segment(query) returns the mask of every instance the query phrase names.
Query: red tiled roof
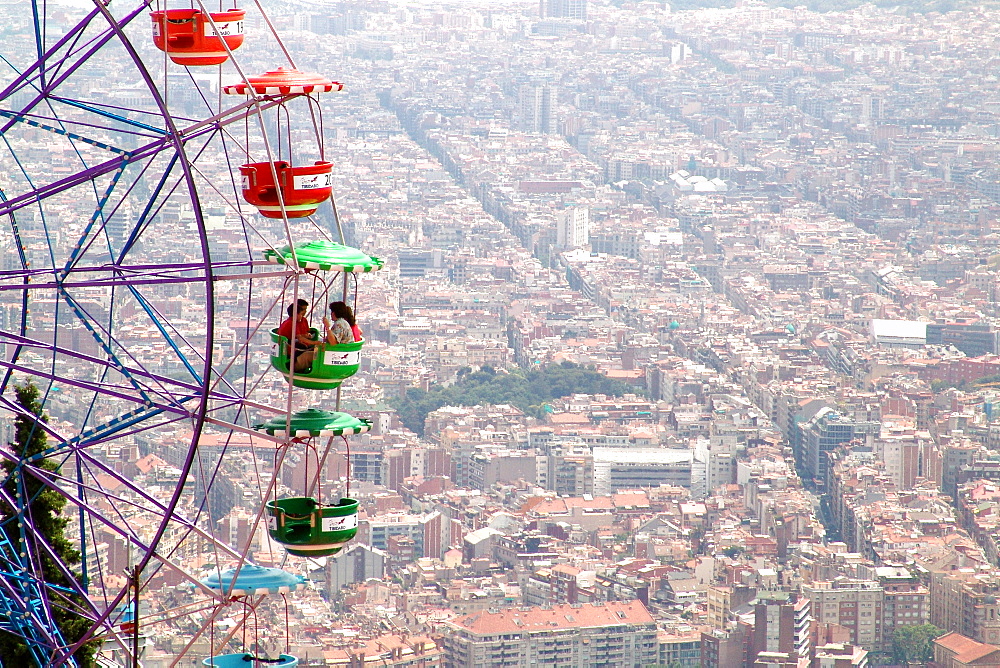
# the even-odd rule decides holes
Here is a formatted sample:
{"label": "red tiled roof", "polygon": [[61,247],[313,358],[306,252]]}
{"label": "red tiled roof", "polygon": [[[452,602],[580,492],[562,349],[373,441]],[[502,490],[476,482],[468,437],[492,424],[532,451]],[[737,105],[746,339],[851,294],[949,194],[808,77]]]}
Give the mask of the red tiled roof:
{"label": "red tiled roof", "polygon": [[155,467],[167,465],[165,461],[153,454],[151,454],[136,460],[136,466],[140,472],[147,473]]}
{"label": "red tiled roof", "polygon": [[520,514],[531,512],[541,516],[565,515],[570,513],[573,508],[595,511],[603,510],[612,511],[611,497],[600,496],[589,499],[582,497],[535,497],[526,501],[519,510]]}
{"label": "red tiled roof", "polygon": [[590,424],[590,419],[585,415],[581,413],[570,413],[558,413],[549,416],[549,421],[555,424]]}
{"label": "red tiled roof", "polygon": [[979,642],[956,632],[951,632],[934,640],[935,644],[940,645],[954,654],[954,659],[962,663],[969,663],[985,657],[994,652],[1000,651],[1000,646]]}
{"label": "red tiled roof", "polygon": [[532,510],[542,504],[547,498],[539,496],[530,498],[523,503],[518,512],[522,513],[526,513]]}
{"label": "red tiled roof", "polygon": [[554,606],[550,609],[534,608],[526,610],[508,609],[495,612],[477,612],[447,622],[477,635],[488,635],[527,632],[536,632],[578,628],[591,628],[625,624],[655,624],[655,620],[639,600],[627,602],[609,602],[602,605],[584,604],[577,607],[570,605]]}
{"label": "red tiled roof", "polygon": [[643,491],[637,491],[633,492],[621,492],[613,494],[612,498],[614,506],[618,508],[650,508],[650,503],[647,494]]}

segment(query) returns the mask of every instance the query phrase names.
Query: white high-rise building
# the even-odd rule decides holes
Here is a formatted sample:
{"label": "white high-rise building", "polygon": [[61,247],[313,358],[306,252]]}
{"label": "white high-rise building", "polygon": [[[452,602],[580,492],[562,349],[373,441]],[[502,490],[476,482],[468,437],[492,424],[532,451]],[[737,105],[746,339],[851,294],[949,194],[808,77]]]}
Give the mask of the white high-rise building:
{"label": "white high-rise building", "polygon": [[521,86],[519,91],[520,111],[520,129],[529,132],[535,132],[549,134],[555,134],[557,130],[555,108],[557,102],[558,92],[557,86],[546,83],[529,83]]}
{"label": "white high-rise building", "polygon": [[540,0],[539,5],[539,16],[542,18],[564,18],[582,21],[587,20],[587,0]]}
{"label": "white high-rise building", "polygon": [[690,54],[687,45],[682,42],[677,42],[670,44],[669,49],[670,60],[671,64],[677,64],[688,59]]}
{"label": "white high-rise building", "polygon": [[589,209],[585,207],[572,207],[556,213],[557,224],[556,228],[557,236],[557,246],[561,249],[569,249],[587,245],[589,241]]}

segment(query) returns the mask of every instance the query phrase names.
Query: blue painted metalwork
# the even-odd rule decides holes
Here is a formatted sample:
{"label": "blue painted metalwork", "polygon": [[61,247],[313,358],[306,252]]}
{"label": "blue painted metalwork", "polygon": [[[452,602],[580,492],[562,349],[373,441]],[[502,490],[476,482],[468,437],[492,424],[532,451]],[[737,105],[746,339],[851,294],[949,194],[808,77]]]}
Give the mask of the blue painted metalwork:
{"label": "blue painted metalwork", "polygon": [[70,132],[64,128],[60,128],[29,119],[20,114],[3,110],[0,110],[0,116],[13,118],[30,126],[34,127],[65,136],[71,139],[79,141],[122,155],[127,155],[128,151],[123,150],[95,140]]}
{"label": "blue painted metalwork", "polygon": [[196,382],[201,383],[202,379],[200,375],[191,364],[160,321],[155,312],[135,286],[129,285],[127,287],[143,309],[157,329],[165,341],[176,354],[178,358],[192,376]]}
{"label": "blue painted metalwork", "polygon": [[108,356],[112,367],[124,376],[145,401],[152,404],[153,402],[149,395],[121,362],[115,353],[93,326],[90,320],[66,290],[60,289],[61,296],[74,311],[80,321]]}
{"label": "blue painted metalwork", "polygon": [[159,181],[149,197],[128,238],[124,244],[116,261],[120,263],[125,256],[135,243],[139,235],[139,232],[146,223],[148,217],[153,209],[154,202],[158,199],[178,159],[178,155],[174,154],[165,168]]}
{"label": "blue painted metalwork", "polygon": [[270,668],[293,668],[298,665],[298,658],[291,655],[282,654],[276,659],[259,659],[248,653],[241,653],[237,654],[220,655],[204,659],[201,665],[211,668],[247,668],[264,665]]}
{"label": "blue painted metalwork", "polygon": [[[28,555],[9,540],[7,533],[4,529],[0,534],[0,629],[29,639],[28,647],[39,666],[47,665],[48,658],[59,648],[67,645],[57,626],[50,622],[48,612],[43,604],[43,589],[37,578],[26,577],[22,574],[32,572]],[[25,526],[24,507],[3,523],[8,526],[16,522],[16,531],[24,542]],[[19,475],[18,494],[23,497],[24,491]]]}
{"label": "blue painted metalwork", "polygon": [[99,200],[94,212],[83,231],[79,240],[75,246],[62,271],[63,279],[68,274],[75,264],[83,249],[96,221],[103,216],[103,208],[128,165],[128,154],[126,154],[121,164],[114,174],[111,181],[106,189],[104,194]]}
{"label": "blue painted metalwork", "polygon": [[120,115],[105,111],[97,107],[78,101],[60,97],[50,97],[51,100],[56,101],[79,108],[103,117],[117,121],[153,132],[159,135],[165,135],[167,130],[136,121]]}

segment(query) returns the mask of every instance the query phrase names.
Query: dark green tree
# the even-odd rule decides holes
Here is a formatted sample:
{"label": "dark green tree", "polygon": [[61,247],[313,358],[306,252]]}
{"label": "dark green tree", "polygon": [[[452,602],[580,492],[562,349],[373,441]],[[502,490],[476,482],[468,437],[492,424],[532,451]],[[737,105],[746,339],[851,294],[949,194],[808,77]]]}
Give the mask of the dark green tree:
{"label": "dark green tree", "polygon": [[903,626],[895,630],[893,636],[893,659],[898,663],[905,665],[927,663],[933,659],[933,640],[943,634],[943,630],[931,624]]}
{"label": "dark green tree", "polygon": [[[17,510],[4,501],[0,501],[0,528],[18,552],[24,551],[35,556],[45,582],[63,588],[71,587],[68,577],[58,566],[44,545],[48,546],[63,564],[72,567],[80,563],[80,555],[64,534],[69,520],[63,515],[66,499],[33,475],[24,473],[12,462],[6,460],[3,464],[6,480],[3,486],[8,498],[22,498],[34,530],[23,535],[18,525]],[[20,455],[22,460],[41,454],[47,449],[47,436],[38,423],[48,421],[48,416],[43,413],[38,388],[30,382],[22,386],[15,386],[16,401],[27,413],[16,416],[14,442],[9,444],[11,451]],[[48,590],[52,603],[53,617],[66,642],[72,644],[81,639],[91,626],[90,622],[75,611],[85,607],[83,597],[64,593],[55,594],[51,586]],[[0,656],[6,666],[29,666],[35,663],[23,637],[7,632],[0,632]],[[82,645],[73,656],[82,668],[97,667],[95,657],[100,641],[90,640]],[[59,472],[59,465],[50,460],[43,459],[36,466],[46,471]]]}
{"label": "dark green tree", "polygon": [[575,393],[600,394],[619,396],[629,392],[641,394],[642,390],[608,378],[591,367],[586,367],[567,362],[527,371],[515,370],[505,374],[485,365],[478,371],[461,373],[455,384],[450,386],[432,386],[428,391],[413,389],[407,391],[405,398],[392,400],[391,404],[397,411],[404,426],[419,434],[423,434],[425,419],[428,413],[448,405],[464,406],[509,404],[537,417],[542,417],[547,402]]}

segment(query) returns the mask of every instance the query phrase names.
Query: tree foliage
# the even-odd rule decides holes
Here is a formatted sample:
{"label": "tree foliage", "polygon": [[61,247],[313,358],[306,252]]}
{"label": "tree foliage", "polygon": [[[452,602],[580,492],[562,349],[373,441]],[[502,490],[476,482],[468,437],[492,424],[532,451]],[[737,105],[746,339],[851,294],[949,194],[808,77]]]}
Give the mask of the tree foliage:
{"label": "tree foliage", "polygon": [[[16,508],[0,500],[0,528],[17,551],[33,555],[46,583],[65,588],[71,587],[70,581],[51,555],[56,555],[61,563],[70,568],[80,563],[80,555],[64,534],[69,520],[63,514],[67,499],[33,475],[25,474],[13,462],[7,461],[2,464],[7,477],[3,487],[9,498],[24,499],[25,513],[34,529],[22,533]],[[20,454],[22,460],[44,453],[47,447],[47,436],[39,423],[48,421],[48,416],[43,413],[37,387],[30,383],[15,387],[16,402],[27,412],[14,418],[15,438],[9,445],[11,451]],[[66,642],[71,644],[82,638],[91,626],[89,621],[72,610],[83,608],[84,602],[81,596],[62,593],[53,596],[54,589],[48,588],[53,600],[53,617]],[[6,665],[28,666],[35,663],[24,639],[12,633],[0,631],[0,654]],[[91,640],[80,647],[74,656],[79,666],[86,668],[97,666],[95,655],[100,642]],[[37,468],[57,473],[60,467],[53,461],[45,459],[38,461]]]}
{"label": "tree foliage", "polygon": [[411,430],[422,435],[426,416],[431,412],[447,405],[462,406],[509,404],[537,417],[541,416],[546,402],[575,393],[604,394],[617,397],[638,390],[619,381],[612,380],[590,368],[566,362],[557,365],[547,366],[541,369],[526,371],[516,370],[510,373],[499,373],[490,367],[482,367],[479,371],[460,373],[457,383],[450,386],[432,386],[429,391],[418,389],[408,390],[405,398],[392,400],[391,404],[397,410],[404,425]]}
{"label": "tree foliage", "polygon": [[923,664],[933,660],[933,640],[943,634],[943,630],[931,624],[903,626],[896,629],[893,635],[893,657],[896,662],[906,665],[913,663],[918,664]]}

